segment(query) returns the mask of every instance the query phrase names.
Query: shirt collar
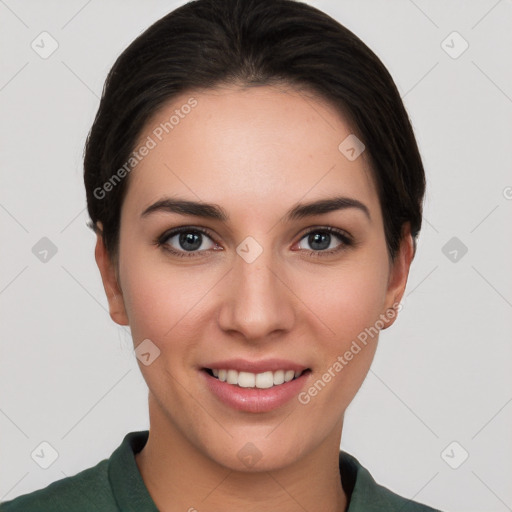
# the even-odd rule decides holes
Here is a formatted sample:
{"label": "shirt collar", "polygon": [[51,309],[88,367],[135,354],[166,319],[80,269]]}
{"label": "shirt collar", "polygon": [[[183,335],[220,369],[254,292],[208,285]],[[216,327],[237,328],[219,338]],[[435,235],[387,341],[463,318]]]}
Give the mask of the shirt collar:
{"label": "shirt collar", "polygon": [[128,433],[124,438],[122,444],[111,454],[109,466],[108,475],[113,494],[119,508],[123,512],[159,512],[149,493],[145,485],[135,460],[135,454],[142,450],[149,436],[149,430]]}

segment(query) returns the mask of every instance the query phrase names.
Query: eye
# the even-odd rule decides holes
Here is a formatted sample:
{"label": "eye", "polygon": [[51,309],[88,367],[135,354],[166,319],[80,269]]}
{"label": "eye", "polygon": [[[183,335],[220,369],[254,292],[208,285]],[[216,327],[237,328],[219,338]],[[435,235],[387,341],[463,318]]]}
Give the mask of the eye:
{"label": "eye", "polygon": [[[321,256],[336,253],[353,245],[353,241],[349,235],[343,231],[332,227],[321,227],[312,229],[304,235],[299,243],[299,249],[301,249],[312,252],[315,256]],[[300,246],[304,240],[311,248],[311,250]]]}
{"label": "eye", "polygon": [[[214,240],[212,236],[205,230],[201,228],[184,226],[179,228],[175,228],[167,231],[154,241],[155,245],[160,247],[174,255],[180,257],[192,257],[199,256],[203,253],[207,254],[209,250],[223,250]],[[311,253],[310,256],[327,256],[341,251],[351,246],[355,243],[349,234],[336,228],[326,226],[311,229],[302,237],[298,244],[299,249]],[[300,247],[304,242],[310,245],[311,249]]]}
{"label": "eye", "polygon": [[156,245],[161,246],[166,250],[180,257],[192,257],[197,255],[210,249],[214,249],[218,246],[212,239],[208,232],[200,228],[182,227],[167,231],[163,234],[155,241]]}

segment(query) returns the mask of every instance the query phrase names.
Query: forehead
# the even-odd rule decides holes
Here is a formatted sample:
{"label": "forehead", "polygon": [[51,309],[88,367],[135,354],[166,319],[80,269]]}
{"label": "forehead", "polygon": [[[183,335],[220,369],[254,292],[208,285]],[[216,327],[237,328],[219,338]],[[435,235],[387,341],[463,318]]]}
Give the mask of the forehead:
{"label": "forehead", "polygon": [[352,128],[328,102],[301,91],[267,86],[242,89],[231,87],[185,93],[164,106],[152,117],[141,133],[135,149],[145,145],[151,148],[131,172],[126,202],[140,210],[163,195],[172,195],[221,204],[228,210],[243,209],[246,213],[263,208],[277,211],[302,199],[312,200],[338,194],[363,200],[372,211],[378,208],[378,199],[365,153],[354,160],[349,160],[339,149],[339,144],[352,134]]}

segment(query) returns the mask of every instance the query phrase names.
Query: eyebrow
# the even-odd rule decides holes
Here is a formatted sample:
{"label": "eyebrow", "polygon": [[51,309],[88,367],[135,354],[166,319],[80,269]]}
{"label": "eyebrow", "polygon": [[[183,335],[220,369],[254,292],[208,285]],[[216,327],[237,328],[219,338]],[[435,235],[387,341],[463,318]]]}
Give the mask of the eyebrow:
{"label": "eyebrow", "polygon": [[[225,222],[229,221],[229,216],[223,208],[215,204],[211,203],[199,202],[176,198],[165,197],[159,200],[148,207],[141,213],[141,219],[155,212],[164,212],[195,216]],[[357,209],[363,212],[371,222],[371,216],[368,207],[363,203],[353,198],[338,196],[335,197],[323,199],[307,203],[297,204],[285,214],[285,221],[290,221],[318,215],[323,215],[333,211],[352,209]]]}

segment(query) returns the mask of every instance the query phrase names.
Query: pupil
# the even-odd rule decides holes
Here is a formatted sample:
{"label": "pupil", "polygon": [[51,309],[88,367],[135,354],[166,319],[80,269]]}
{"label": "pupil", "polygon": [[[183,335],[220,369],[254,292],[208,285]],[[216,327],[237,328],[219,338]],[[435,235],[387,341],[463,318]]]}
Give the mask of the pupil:
{"label": "pupil", "polygon": [[196,233],[181,233],[179,239],[180,244],[183,249],[187,251],[191,251],[195,250],[199,248],[201,244],[200,235]]}
{"label": "pupil", "polygon": [[[311,246],[314,250],[319,250],[328,248],[330,244],[330,234],[326,233],[316,233],[309,236],[309,242]],[[320,244],[318,245],[315,248],[315,244]]]}

